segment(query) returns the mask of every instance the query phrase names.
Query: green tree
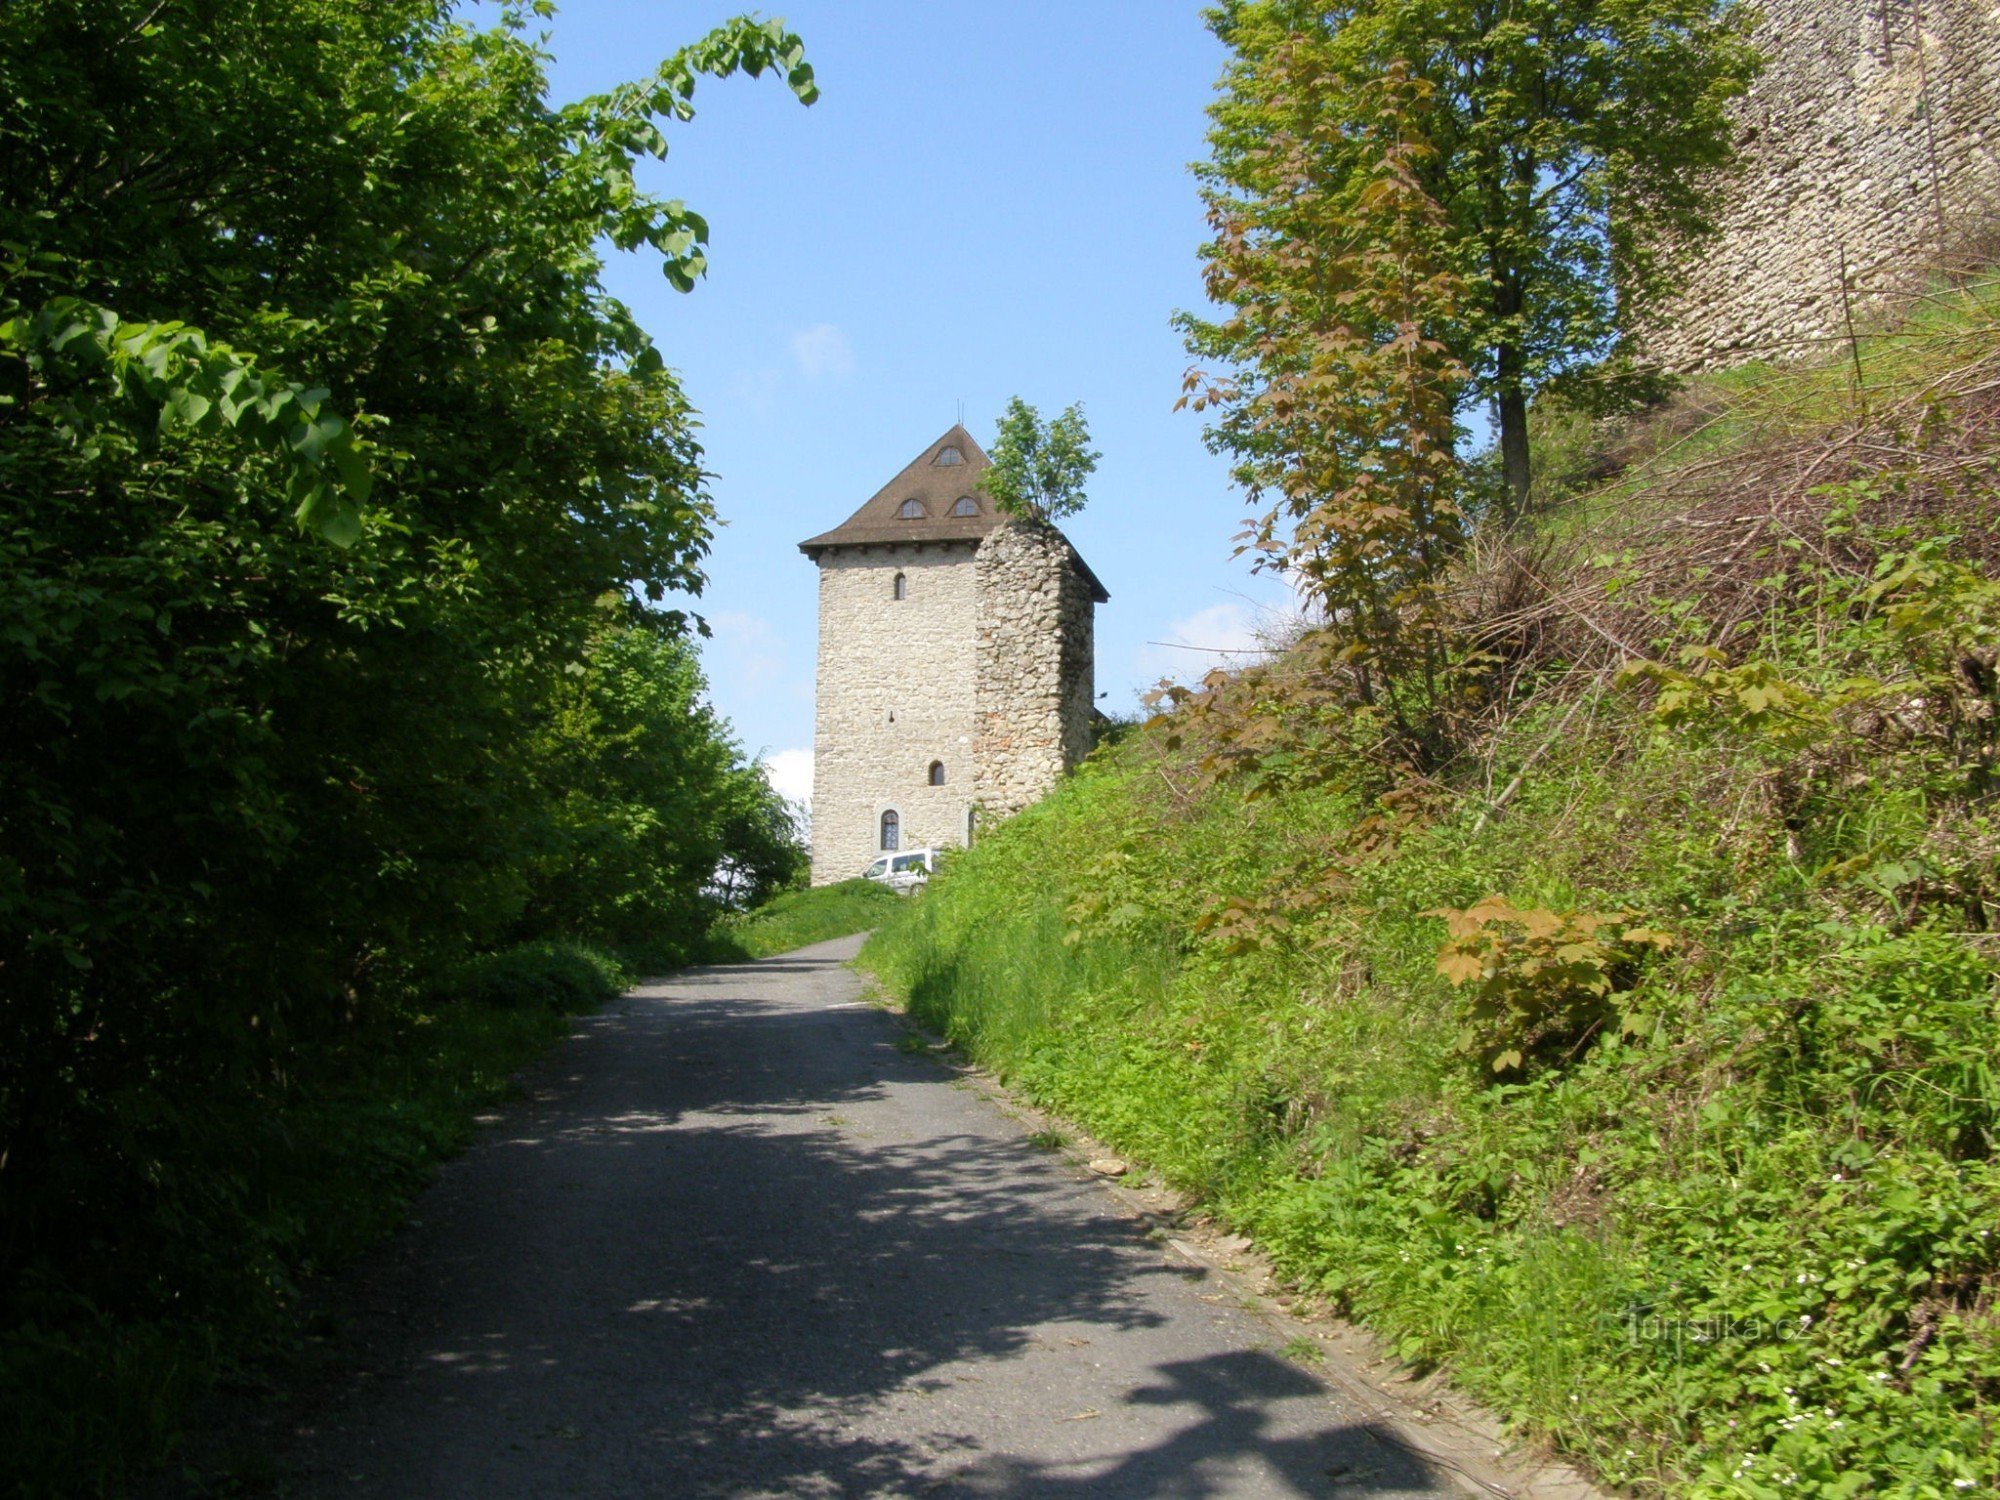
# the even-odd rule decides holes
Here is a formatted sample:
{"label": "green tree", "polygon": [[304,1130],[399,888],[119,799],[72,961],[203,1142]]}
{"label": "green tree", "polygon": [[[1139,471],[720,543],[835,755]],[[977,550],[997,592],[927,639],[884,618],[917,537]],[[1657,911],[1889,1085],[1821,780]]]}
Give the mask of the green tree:
{"label": "green tree", "polygon": [[1634,388],[1628,337],[1642,313],[1676,288],[1678,268],[1710,229],[1715,183],[1732,158],[1728,105],[1753,77],[1758,58],[1747,40],[1750,7],[1732,0],[1227,0],[1210,12],[1211,26],[1233,53],[1211,112],[1211,161],[1199,169],[1216,238],[1207,249],[1211,294],[1236,313],[1222,322],[1185,321],[1196,354],[1239,363],[1256,379],[1261,334],[1275,317],[1323,328],[1348,321],[1353,290],[1315,280],[1321,258],[1339,253],[1346,217],[1381,161],[1366,115],[1377,107],[1371,87],[1401,68],[1425,91],[1406,124],[1422,189],[1442,212],[1430,232],[1432,261],[1461,280],[1468,294],[1428,333],[1449,348],[1466,373],[1463,401],[1489,405],[1496,422],[1508,513],[1526,505],[1532,472],[1527,409],[1536,392],[1558,389],[1596,406]]}
{"label": "green tree", "polygon": [[670,958],[693,950],[717,914],[719,875],[737,903],[753,903],[784,885],[803,864],[803,852],[780,799],[706,702],[707,686],[691,643],[652,614],[612,595],[601,601],[606,619],[574,672],[553,692],[547,725],[527,757],[543,787],[545,818],[526,868],[527,897],[519,920],[523,932],[610,942]]}
{"label": "green tree", "polygon": [[1101,454],[1092,448],[1081,404],[1073,404],[1045,424],[1036,409],[1017,396],[1010,399],[997,424],[997,436],[991,452],[992,467],[981,475],[980,483],[1003,514],[1049,523],[1079,512],[1088,501],[1085,486]]}
{"label": "green tree", "polygon": [[[1282,572],[1315,603],[1321,623],[1299,643],[1287,675],[1250,693],[1257,709],[1246,718],[1226,674],[1201,699],[1221,763],[1236,764],[1289,742],[1262,720],[1330,707],[1346,733],[1380,732],[1397,762],[1436,763],[1450,744],[1455,642],[1442,578],[1465,539],[1465,472],[1454,453],[1455,417],[1469,374],[1436,330],[1452,326],[1468,295],[1464,281],[1438,260],[1442,210],[1421,183],[1429,152],[1417,131],[1431,89],[1398,64],[1333,111],[1314,108],[1311,94],[1330,80],[1295,54],[1302,71],[1284,83],[1303,100],[1294,134],[1277,134],[1271,149],[1305,160],[1331,135],[1358,163],[1343,195],[1321,197],[1290,220],[1298,238],[1274,280],[1269,246],[1230,237],[1210,249],[1210,285],[1231,287],[1243,308],[1230,332],[1231,348],[1254,372],[1214,385],[1192,376],[1186,405],[1219,412],[1210,439],[1234,452],[1233,476],[1261,511],[1241,539],[1259,566]],[[1302,317],[1296,287],[1309,282],[1322,316]]]}
{"label": "green tree", "polygon": [[[603,246],[653,254],[684,289],[701,275],[707,227],[692,209],[640,187],[636,165],[667,150],[662,126],[689,118],[697,78],[774,72],[808,103],[815,88],[797,38],[776,22],[732,20],[629,87],[557,107],[524,9],[477,28],[442,0],[21,0],[0,13],[0,599],[0,1324],[88,1305],[110,1313],[267,1301],[283,1278],[262,1262],[252,1183],[277,1099],[483,946],[570,926],[608,937],[687,918],[727,846],[732,790],[754,772],[704,710],[669,596],[699,590],[712,519],[691,409],[660,352],[601,283]],[[580,765],[607,824],[585,835],[557,770]],[[549,893],[569,873],[589,903],[559,909]],[[578,728],[580,681],[597,719]]]}

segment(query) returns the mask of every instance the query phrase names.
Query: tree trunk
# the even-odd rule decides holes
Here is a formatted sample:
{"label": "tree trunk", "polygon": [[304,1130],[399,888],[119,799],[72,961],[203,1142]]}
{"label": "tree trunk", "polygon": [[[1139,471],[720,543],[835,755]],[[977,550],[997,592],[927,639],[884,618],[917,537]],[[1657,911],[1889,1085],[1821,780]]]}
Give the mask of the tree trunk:
{"label": "tree trunk", "polygon": [[1499,437],[1506,494],[1504,519],[1509,522],[1519,518],[1527,510],[1531,480],[1531,454],[1528,430],[1528,401],[1525,393],[1516,382],[1510,390],[1504,384],[1496,401],[1499,424]]}
{"label": "tree trunk", "polygon": [[1500,257],[1494,256],[1495,283],[1494,310],[1500,336],[1494,348],[1496,403],[1505,491],[1502,520],[1509,524],[1526,513],[1529,499],[1531,469],[1525,353],[1519,341],[1525,300],[1519,273],[1504,269]]}

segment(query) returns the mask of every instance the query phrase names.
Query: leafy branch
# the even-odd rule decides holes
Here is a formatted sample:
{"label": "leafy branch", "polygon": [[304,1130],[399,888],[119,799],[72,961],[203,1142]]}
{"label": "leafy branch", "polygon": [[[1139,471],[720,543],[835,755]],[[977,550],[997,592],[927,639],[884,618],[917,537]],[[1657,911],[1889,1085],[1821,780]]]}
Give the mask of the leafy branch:
{"label": "leafy branch", "polygon": [[85,299],[60,295],[36,309],[17,308],[0,317],[0,350],[18,359],[30,375],[28,400],[51,403],[56,425],[78,446],[88,448],[104,425],[144,426],[201,437],[231,436],[281,460],[289,469],[288,496],[299,524],[343,548],[361,536],[361,509],[372,491],[371,444],[359,437],[352,422],[326,405],[329,392],[259,370],[253,357],[179,321],[134,322]]}
{"label": "leafy branch", "polygon": [[820,96],[812,67],[805,59],[803,42],[780,21],[738,16],[666,59],[650,78],[569,104],[558,116],[580,151],[595,156],[606,186],[605,234],[618,249],[629,251],[646,244],[662,255],[665,277],[679,292],[690,292],[707,267],[708,222],[679,199],[661,200],[638,190],[632,169],[639,155],[665,160],[669,143],[655,120],[687,121],[694,117],[693,99],[699,76],[726,78],[739,70],[754,78],[768,71],[780,72],[799,102],[810,107]]}

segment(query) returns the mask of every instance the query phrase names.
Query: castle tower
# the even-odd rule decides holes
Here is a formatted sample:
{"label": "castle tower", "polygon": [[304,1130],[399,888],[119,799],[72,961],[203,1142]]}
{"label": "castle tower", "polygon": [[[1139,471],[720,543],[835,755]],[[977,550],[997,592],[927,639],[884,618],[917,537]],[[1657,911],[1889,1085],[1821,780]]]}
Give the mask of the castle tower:
{"label": "castle tower", "polygon": [[799,545],[818,566],[820,591],[813,808],[813,880],[816,885],[854,877],[888,850],[964,845],[980,823],[1015,812],[1045,794],[1088,751],[1093,703],[1093,611],[1109,595],[1058,529],[1001,517],[976,481],[991,462],[963,426],[953,426],[841,525]]}

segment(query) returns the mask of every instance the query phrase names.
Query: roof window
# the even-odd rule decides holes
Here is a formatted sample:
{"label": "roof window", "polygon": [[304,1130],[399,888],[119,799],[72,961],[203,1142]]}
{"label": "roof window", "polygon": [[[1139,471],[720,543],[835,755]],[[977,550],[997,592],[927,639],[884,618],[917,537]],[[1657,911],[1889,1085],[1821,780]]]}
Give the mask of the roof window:
{"label": "roof window", "polygon": [[933,462],[937,466],[953,466],[961,464],[965,461],[960,450],[956,446],[947,445],[940,450]]}
{"label": "roof window", "polygon": [[921,501],[915,498],[905,499],[900,508],[899,514],[902,519],[916,519],[923,518],[926,513]]}
{"label": "roof window", "polygon": [[962,496],[954,503],[951,514],[960,517],[976,516],[979,512],[978,504],[971,496]]}

